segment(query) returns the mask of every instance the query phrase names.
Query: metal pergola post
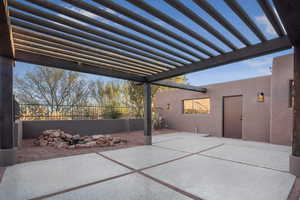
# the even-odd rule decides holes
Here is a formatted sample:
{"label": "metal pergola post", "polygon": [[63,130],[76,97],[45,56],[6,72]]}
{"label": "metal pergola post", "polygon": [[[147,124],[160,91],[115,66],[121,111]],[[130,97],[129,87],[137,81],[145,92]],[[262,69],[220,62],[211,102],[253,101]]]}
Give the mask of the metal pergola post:
{"label": "metal pergola post", "polygon": [[10,58],[0,57],[0,166],[5,166],[14,164],[16,160],[16,151],[14,147],[13,126],[13,108],[12,81],[12,72],[13,62]]}
{"label": "metal pergola post", "polygon": [[292,154],[290,157],[290,172],[295,175],[299,176],[300,174],[300,44],[298,44],[294,46],[294,92],[294,98],[293,127],[292,149]]}
{"label": "metal pergola post", "polygon": [[144,133],[145,139],[144,141],[145,145],[151,145],[152,143],[152,119],[151,102],[151,84],[149,83],[144,83]]}
{"label": "metal pergola post", "polygon": [[294,47],[294,94],[293,121],[293,128],[292,149],[292,153],[290,156],[290,173],[294,174],[295,176],[300,177],[300,30],[300,23],[299,18],[300,2],[297,0],[284,1],[278,0],[273,0],[276,9],[287,33],[290,40]]}
{"label": "metal pergola post", "polygon": [[4,0],[0,2],[0,166],[6,166],[15,164],[16,160],[16,148],[14,148],[14,143],[13,112],[13,72],[12,68],[14,62],[12,58],[14,57],[14,49],[12,43],[12,35],[10,25],[8,10],[8,0]]}

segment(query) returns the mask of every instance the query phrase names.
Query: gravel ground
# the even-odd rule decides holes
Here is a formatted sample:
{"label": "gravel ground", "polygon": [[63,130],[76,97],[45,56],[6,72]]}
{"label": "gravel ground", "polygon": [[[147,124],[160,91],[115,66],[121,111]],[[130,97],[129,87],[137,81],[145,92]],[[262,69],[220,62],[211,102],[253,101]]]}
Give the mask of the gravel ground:
{"label": "gravel ground", "polygon": [[[48,146],[40,147],[33,144],[34,139],[28,139],[24,140],[21,148],[17,152],[17,163],[27,162],[32,161],[49,159],[75,155],[82,154],[97,152],[106,151],[116,149],[125,148],[142,145],[144,144],[144,140],[143,131],[133,131],[135,132],[118,133],[110,134],[113,136],[120,137],[123,139],[127,140],[127,144],[123,144],[107,147],[95,147],[91,148],[71,149],[59,149],[52,147]],[[164,129],[163,130],[153,131],[153,135],[165,134],[175,132],[174,130]],[[0,173],[1,175],[1,170]]]}

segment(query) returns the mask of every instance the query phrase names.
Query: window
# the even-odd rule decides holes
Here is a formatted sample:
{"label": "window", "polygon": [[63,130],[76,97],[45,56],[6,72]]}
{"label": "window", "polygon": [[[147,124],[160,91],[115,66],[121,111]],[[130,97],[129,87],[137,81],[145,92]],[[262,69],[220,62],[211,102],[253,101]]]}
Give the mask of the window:
{"label": "window", "polygon": [[186,114],[209,114],[210,112],[210,98],[203,98],[201,99],[195,99],[187,100],[183,100],[183,113]]}

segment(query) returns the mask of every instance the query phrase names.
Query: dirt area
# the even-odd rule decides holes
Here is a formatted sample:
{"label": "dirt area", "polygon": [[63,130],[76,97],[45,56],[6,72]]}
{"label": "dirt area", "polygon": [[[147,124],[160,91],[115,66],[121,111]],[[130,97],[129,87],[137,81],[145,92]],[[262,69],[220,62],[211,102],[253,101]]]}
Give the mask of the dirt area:
{"label": "dirt area", "polygon": [[[133,131],[135,132],[118,133],[110,134],[113,136],[119,137],[123,139],[127,140],[127,143],[113,146],[105,147],[82,148],[78,149],[58,149],[53,147],[47,146],[35,146],[33,143],[34,139],[28,139],[24,140],[21,148],[17,152],[17,163],[32,161],[49,159],[75,155],[82,154],[97,152],[106,151],[115,149],[126,148],[130,147],[135,146],[143,145],[144,143],[143,131]],[[153,135],[165,134],[175,132],[174,130],[166,129],[161,130],[153,131]],[[0,170],[0,176],[1,174],[1,168]]]}

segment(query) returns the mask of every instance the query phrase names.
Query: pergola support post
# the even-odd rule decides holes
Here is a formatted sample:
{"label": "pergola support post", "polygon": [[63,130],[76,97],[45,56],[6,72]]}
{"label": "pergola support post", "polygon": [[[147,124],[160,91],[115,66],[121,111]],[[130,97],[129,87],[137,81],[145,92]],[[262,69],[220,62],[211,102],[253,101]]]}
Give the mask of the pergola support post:
{"label": "pergola support post", "polygon": [[7,166],[12,165],[16,163],[16,148],[14,147],[14,143],[13,130],[14,132],[13,123],[13,75],[12,71],[13,65],[14,60],[4,57],[0,57],[0,166]]}
{"label": "pergola support post", "polygon": [[300,177],[300,44],[298,44],[294,46],[294,88],[295,92],[294,101],[294,120],[293,129],[292,154],[290,157],[290,172],[295,175],[295,176]]}
{"label": "pergola support post", "polygon": [[144,83],[144,144],[147,145],[152,145],[152,120],[151,101],[151,84],[149,83]]}

